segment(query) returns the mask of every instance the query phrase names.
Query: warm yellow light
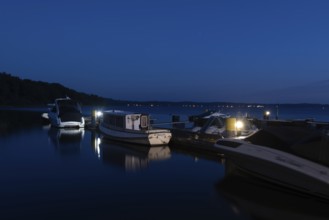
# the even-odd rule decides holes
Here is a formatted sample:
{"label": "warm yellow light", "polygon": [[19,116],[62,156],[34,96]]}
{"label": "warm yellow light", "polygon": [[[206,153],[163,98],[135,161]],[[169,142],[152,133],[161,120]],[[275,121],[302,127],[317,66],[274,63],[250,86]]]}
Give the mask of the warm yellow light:
{"label": "warm yellow light", "polygon": [[242,121],[239,120],[237,121],[235,126],[237,127],[235,128],[239,130],[242,129],[244,125]]}
{"label": "warm yellow light", "polygon": [[267,117],[268,116],[270,115],[270,111],[266,111],[265,113]]}

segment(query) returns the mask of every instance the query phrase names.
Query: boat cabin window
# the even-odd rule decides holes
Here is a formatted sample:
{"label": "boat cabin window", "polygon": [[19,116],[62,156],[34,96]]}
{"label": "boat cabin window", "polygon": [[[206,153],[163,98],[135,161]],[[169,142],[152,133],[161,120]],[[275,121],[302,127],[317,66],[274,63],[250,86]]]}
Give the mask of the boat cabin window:
{"label": "boat cabin window", "polygon": [[111,126],[122,128],[125,128],[125,120],[124,116],[118,115],[104,115],[103,120],[105,123]]}
{"label": "boat cabin window", "polygon": [[149,123],[148,122],[148,116],[147,115],[143,115],[142,114],[141,119],[140,125],[142,129],[146,129],[147,128]]}
{"label": "boat cabin window", "polygon": [[125,128],[125,122],[124,124],[125,120],[123,116],[117,116],[115,119],[115,125],[116,127]]}
{"label": "boat cabin window", "polygon": [[126,115],[126,119],[125,123],[126,129],[139,130],[140,130],[140,115],[138,114],[128,114],[130,115]]}

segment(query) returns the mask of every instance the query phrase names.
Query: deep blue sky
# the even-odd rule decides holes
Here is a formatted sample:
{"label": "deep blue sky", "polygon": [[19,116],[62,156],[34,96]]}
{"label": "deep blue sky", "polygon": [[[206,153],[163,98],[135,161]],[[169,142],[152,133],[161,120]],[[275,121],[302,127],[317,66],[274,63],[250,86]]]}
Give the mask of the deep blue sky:
{"label": "deep blue sky", "polygon": [[127,100],[198,101],[264,102],[268,103],[297,102],[329,103],[329,1],[325,0],[261,0],[257,1],[247,0],[213,0],[162,0],[75,0],[0,0],[0,70],[22,78],[51,82],[57,82],[81,92],[91,93],[110,98]]}

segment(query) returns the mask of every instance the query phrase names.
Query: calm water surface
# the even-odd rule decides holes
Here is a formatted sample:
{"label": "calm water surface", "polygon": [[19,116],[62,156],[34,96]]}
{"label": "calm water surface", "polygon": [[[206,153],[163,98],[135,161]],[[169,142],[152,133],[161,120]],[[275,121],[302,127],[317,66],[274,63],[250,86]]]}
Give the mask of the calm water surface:
{"label": "calm water surface", "polygon": [[[283,220],[286,213],[292,213],[298,216],[318,216],[319,212],[311,208],[307,214],[298,209],[291,210],[286,207],[274,206],[275,201],[300,201],[299,197],[290,196],[288,200],[274,190],[262,190],[254,187],[248,188],[248,184],[238,185],[240,181],[232,181],[225,173],[226,166],[221,158],[169,147],[169,146],[151,148],[122,144],[103,140],[97,132],[86,130],[70,130],[54,129],[42,123],[39,110],[0,110],[0,219],[149,219],[274,219],[272,213],[280,213]],[[268,204],[254,199],[257,193],[273,201]],[[170,116],[166,109],[154,113]],[[316,203],[307,202],[308,207],[318,207]],[[183,109],[178,111],[174,114],[184,113]],[[265,208],[267,213],[261,212]],[[189,114],[194,111],[184,112]],[[249,191],[249,195],[244,194]]]}

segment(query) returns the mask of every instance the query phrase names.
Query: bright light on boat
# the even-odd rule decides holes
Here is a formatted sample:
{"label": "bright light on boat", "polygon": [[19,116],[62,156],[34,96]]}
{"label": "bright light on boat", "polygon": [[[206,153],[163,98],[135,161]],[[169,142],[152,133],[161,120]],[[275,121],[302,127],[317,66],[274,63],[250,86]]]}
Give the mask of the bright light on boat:
{"label": "bright light on boat", "polygon": [[103,112],[101,111],[96,111],[96,117],[98,118],[102,116],[103,114]]}
{"label": "bright light on boat", "polygon": [[238,120],[235,125],[237,127],[235,128],[239,130],[242,129],[244,125],[242,121]]}
{"label": "bright light on boat", "polygon": [[270,114],[270,111],[266,111],[265,114],[267,116],[271,115]]}

